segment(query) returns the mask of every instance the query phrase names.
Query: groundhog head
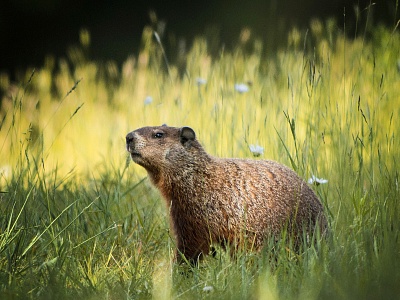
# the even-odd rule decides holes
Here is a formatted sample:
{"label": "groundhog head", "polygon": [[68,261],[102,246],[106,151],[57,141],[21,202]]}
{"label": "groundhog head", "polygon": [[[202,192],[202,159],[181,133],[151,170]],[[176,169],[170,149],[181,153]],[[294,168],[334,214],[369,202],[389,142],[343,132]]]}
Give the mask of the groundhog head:
{"label": "groundhog head", "polygon": [[194,152],[201,148],[200,144],[197,142],[194,130],[189,127],[176,128],[163,125],[164,126],[150,127],[146,127],[140,128],[129,133],[126,137],[126,144],[127,150],[130,154],[133,161],[138,164],[144,167],[147,171],[151,172],[173,166],[176,168],[180,165],[184,166],[183,162],[190,160]]}

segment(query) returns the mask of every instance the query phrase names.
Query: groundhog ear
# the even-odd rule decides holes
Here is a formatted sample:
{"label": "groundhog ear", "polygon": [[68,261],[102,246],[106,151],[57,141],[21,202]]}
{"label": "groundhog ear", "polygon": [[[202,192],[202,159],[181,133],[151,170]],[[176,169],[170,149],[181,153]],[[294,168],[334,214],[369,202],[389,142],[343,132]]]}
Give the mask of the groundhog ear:
{"label": "groundhog ear", "polygon": [[195,140],[195,134],[194,130],[189,127],[182,127],[180,130],[180,140],[183,145],[189,141],[191,141]]}

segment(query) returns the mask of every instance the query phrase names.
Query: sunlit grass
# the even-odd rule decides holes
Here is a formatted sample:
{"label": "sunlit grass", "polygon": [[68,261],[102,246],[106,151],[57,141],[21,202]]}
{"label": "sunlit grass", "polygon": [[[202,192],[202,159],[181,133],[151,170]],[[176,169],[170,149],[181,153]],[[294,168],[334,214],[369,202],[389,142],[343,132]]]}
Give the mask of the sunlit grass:
{"label": "sunlit grass", "polygon": [[[400,50],[400,37],[397,31],[375,28],[370,41],[360,39],[350,40],[334,29],[332,23],[315,21],[307,35],[295,29],[288,36],[288,47],[273,55],[264,53],[262,42],[251,40],[253,52],[249,54],[241,43],[231,53],[221,49],[219,57],[211,57],[207,50],[207,41],[202,38],[196,39],[186,58],[186,69],[182,77],[176,65],[170,64],[167,72],[162,52],[150,29],[144,30],[139,56],[128,58],[121,68],[112,62],[102,64],[91,61],[87,54],[90,38],[85,30],[82,46],[69,49],[67,58],[58,60],[48,57],[42,69],[28,70],[16,87],[3,73],[0,80],[5,97],[0,101],[0,298],[91,298],[95,299],[156,298],[276,299],[281,298],[322,299],[390,298],[399,293],[400,270],[399,135],[400,96],[398,62]],[[208,152],[221,157],[254,157],[249,145],[258,145],[264,150],[260,157],[277,160],[294,168],[306,180],[314,175],[329,182],[314,187],[329,215],[330,233],[326,240],[298,254],[292,253],[285,244],[267,244],[264,254],[240,253],[234,257],[220,251],[189,271],[173,264],[174,242],[169,231],[167,212],[159,195],[150,185],[142,168],[128,162],[124,142],[126,133],[138,127],[164,124],[175,126],[191,126]],[[235,84],[246,84],[248,91],[235,89]]]}

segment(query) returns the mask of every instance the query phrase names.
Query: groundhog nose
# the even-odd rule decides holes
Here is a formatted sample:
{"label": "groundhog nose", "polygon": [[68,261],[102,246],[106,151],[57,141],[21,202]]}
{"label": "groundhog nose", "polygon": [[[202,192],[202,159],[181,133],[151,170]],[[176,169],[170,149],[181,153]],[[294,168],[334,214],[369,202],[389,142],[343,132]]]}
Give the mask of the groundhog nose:
{"label": "groundhog nose", "polygon": [[133,139],[133,135],[134,134],[130,133],[126,136],[126,144],[128,145],[133,142],[134,138]]}

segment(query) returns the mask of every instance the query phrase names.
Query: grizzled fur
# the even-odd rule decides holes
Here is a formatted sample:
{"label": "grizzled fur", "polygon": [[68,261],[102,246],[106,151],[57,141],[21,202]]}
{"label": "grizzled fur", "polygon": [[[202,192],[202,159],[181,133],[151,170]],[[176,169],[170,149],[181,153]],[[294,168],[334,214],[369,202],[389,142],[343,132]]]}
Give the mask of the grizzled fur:
{"label": "grizzled fur", "polygon": [[237,247],[245,245],[254,249],[260,249],[267,236],[278,236],[284,227],[296,237],[302,236],[303,230],[312,233],[317,223],[321,232],[327,227],[322,205],[314,193],[296,173],[284,165],[269,160],[227,159],[217,158],[207,154],[198,141],[193,130],[188,127],[177,128],[164,125],[157,127],[144,127],[131,132],[126,137],[127,149],[134,161],[146,169],[153,184],[159,189],[166,201],[170,212],[171,225],[175,234],[178,251],[193,262],[203,254],[208,254],[212,243],[222,244],[222,248],[228,243]]}

